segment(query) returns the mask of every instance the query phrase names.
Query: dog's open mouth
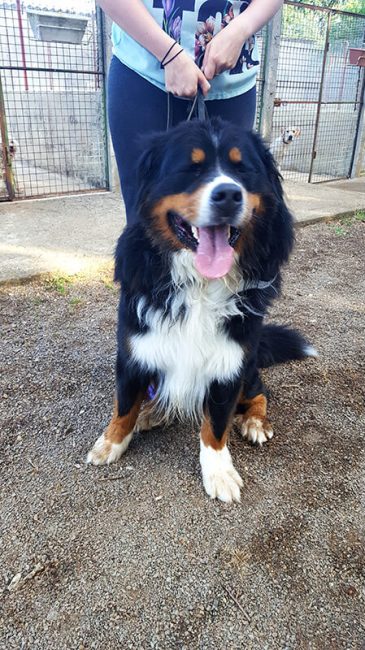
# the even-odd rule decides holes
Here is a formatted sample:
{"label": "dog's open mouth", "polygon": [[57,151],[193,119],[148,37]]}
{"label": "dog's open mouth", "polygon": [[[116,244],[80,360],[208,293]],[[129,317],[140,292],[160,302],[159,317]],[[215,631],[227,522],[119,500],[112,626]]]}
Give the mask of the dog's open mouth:
{"label": "dog's open mouth", "polygon": [[169,219],[170,226],[180,241],[186,246],[195,252],[195,265],[198,271],[205,277],[209,279],[214,279],[222,277],[228,273],[232,266],[234,258],[234,251],[233,247],[238,239],[240,232],[238,228],[229,225],[211,226],[197,228],[186,221],[178,214],[174,212],[169,212]]}

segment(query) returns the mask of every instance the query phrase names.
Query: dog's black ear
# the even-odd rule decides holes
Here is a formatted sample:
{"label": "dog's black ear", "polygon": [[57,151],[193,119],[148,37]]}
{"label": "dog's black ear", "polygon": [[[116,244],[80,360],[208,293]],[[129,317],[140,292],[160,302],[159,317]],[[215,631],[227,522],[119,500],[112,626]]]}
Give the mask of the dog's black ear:
{"label": "dog's black ear", "polygon": [[283,193],[282,182],[283,178],[279,170],[276,162],[268,146],[265,146],[264,154],[264,161],[266,170],[269,177],[271,188],[277,199],[283,200]]}
{"label": "dog's black ear", "polygon": [[[267,267],[266,271],[270,277],[278,273],[282,264],[286,262],[293,247],[294,240],[293,217],[286,204],[284,194],[282,183],[283,178],[279,171],[275,160],[266,143],[262,142],[261,154],[269,184],[269,192],[273,200],[273,204],[269,207],[270,217],[268,220],[263,219],[257,221],[258,227],[260,231],[259,239],[266,242],[266,261],[261,261],[262,268]],[[268,196],[268,201],[270,204],[270,199]]]}
{"label": "dog's black ear", "polygon": [[142,206],[145,202],[148,196],[150,188],[152,188],[159,176],[161,167],[161,162],[163,154],[163,142],[165,139],[165,134],[153,134],[147,138],[143,137],[140,141],[142,153],[137,163],[137,188],[138,186],[137,203],[138,207]]}

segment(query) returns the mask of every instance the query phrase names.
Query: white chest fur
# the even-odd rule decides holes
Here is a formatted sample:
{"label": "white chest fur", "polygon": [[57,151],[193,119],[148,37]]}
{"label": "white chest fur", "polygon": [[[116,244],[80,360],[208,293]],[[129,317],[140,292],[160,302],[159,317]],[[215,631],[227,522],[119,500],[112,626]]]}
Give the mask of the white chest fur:
{"label": "white chest fur", "polygon": [[[224,330],[224,322],[230,317],[240,314],[235,301],[235,295],[241,288],[241,281],[238,269],[235,264],[229,275],[219,280],[206,280],[196,271],[193,260],[193,254],[189,251],[180,251],[174,255],[172,271],[173,285],[173,295],[170,314],[164,318],[163,311],[150,308],[146,311],[143,298],[139,303],[137,311],[141,322],[145,322],[149,329],[147,333],[133,336],[131,342],[133,359],[145,370],[161,373],[162,380],[159,392],[159,400],[164,409],[182,416],[196,416],[202,413],[204,398],[211,382],[215,380],[226,382],[234,378],[239,373],[243,359],[243,351],[240,345],[229,338]],[[182,306],[186,307],[184,319],[176,318]]]}

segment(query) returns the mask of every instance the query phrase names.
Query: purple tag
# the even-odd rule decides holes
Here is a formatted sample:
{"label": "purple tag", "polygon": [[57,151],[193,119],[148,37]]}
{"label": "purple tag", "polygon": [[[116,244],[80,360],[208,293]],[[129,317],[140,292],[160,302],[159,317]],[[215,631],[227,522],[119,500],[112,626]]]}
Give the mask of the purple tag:
{"label": "purple tag", "polygon": [[153,400],[155,398],[157,391],[154,385],[153,384],[149,384],[147,391],[148,396],[149,400]]}

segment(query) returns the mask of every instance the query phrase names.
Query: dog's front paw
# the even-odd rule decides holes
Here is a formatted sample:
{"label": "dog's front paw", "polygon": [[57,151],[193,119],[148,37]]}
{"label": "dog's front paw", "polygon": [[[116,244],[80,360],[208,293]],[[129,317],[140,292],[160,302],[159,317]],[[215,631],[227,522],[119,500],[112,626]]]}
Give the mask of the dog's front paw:
{"label": "dog's front paw", "polygon": [[267,418],[263,419],[251,416],[242,422],[241,431],[242,436],[252,442],[261,445],[266,442],[273,437],[273,430],[270,422]]}
{"label": "dog's front paw", "polygon": [[222,450],[216,451],[211,447],[207,447],[201,442],[201,447],[200,458],[204,488],[207,493],[212,499],[217,498],[224,502],[229,503],[233,501],[240,502],[240,492],[243,482],[240,476],[233,466],[229,450],[225,446]]}
{"label": "dog's front paw", "polygon": [[126,450],[132,438],[132,433],[125,437],[121,443],[113,443],[106,439],[103,433],[96,441],[93,447],[90,451],[87,456],[86,462],[95,465],[100,465],[109,464],[119,459]]}

